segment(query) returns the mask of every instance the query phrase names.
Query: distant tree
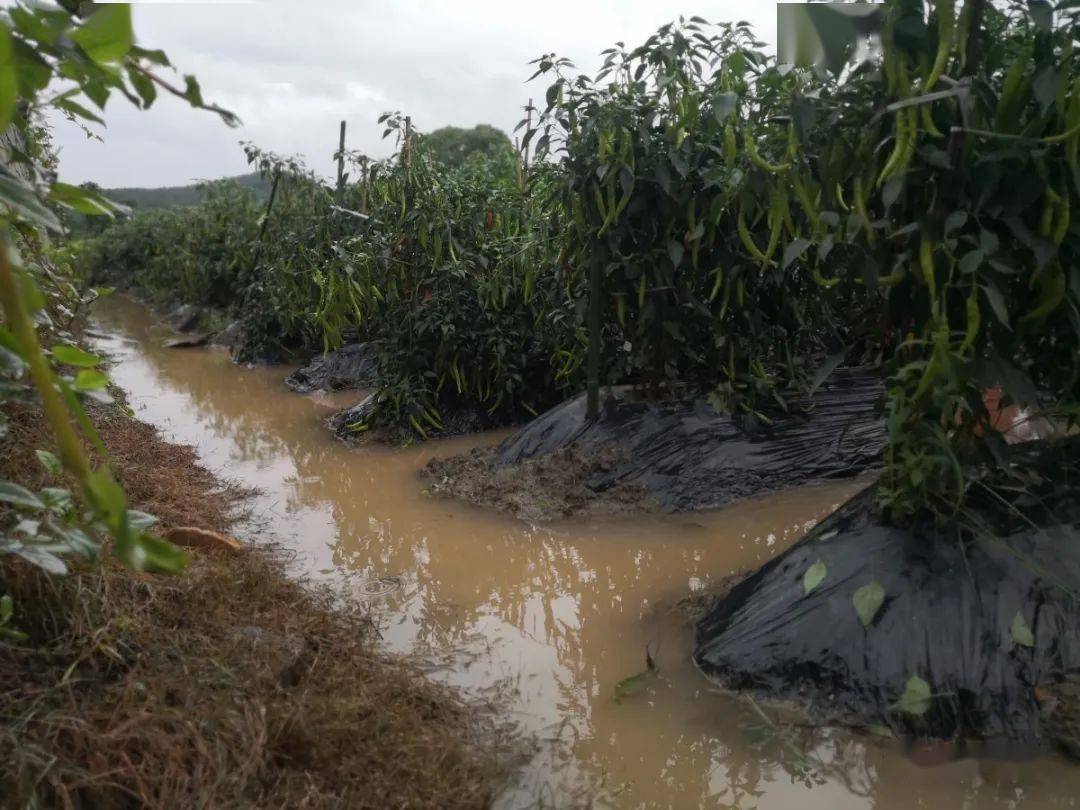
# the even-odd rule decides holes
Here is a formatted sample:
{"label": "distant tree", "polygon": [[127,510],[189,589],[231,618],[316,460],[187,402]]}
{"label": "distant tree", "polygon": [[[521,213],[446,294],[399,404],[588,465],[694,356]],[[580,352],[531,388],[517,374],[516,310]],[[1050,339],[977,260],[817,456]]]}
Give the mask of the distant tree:
{"label": "distant tree", "polygon": [[472,155],[479,154],[491,157],[514,154],[514,148],[508,136],[501,130],[486,124],[480,124],[470,129],[449,126],[434,130],[424,138],[429,154],[450,168],[457,168],[465,164]]}

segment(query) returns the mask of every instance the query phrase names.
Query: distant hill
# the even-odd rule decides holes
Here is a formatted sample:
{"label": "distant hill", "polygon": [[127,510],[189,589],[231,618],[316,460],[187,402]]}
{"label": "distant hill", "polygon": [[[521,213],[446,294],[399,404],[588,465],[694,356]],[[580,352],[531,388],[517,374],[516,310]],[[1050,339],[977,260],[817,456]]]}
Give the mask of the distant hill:
{"label": "distant hill", "polygon": [[[202,198],[196,183],[191,185],[156,188],[122,188],[102,189],[102,193],[108,198],[137,210],[189,206],[198,204]],[[269,195],[270,182],[257,173],[252,173],[224,179],[250,189],[260,198]]]}

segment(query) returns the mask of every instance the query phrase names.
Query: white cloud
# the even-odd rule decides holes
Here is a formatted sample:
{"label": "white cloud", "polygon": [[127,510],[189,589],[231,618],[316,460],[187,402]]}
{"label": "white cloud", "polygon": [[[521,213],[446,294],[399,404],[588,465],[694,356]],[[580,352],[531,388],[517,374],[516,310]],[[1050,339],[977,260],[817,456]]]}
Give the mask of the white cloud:
{"label": "white cloud", "polygon": [[586,73],[596,68],[599,51],[621,39],[632,45],[677,16],[698,14],[712,20],[750,19],[763,40],[775,42],[775,4],[722,1],[690,6],[657,0],[549,0],[536,4],[490,0],[427,2],[420,0],[381,0],[236,3],[229,0],[222,3],[141,3],[135,6],[135,27],[142,45],[165,49],[179,70],[198,76],[205,98],[235,111],[243,121],[241,129],[228,129],[215,115],[190,109],[173,98],[161,98],[149,112],[139,112],[117,97],[108,106],[102,143],[90,141],[76,128],[60,120],[55,127],[63,178],[69,182],[94,180],[107,187],[168,185],[241,173],[248,169],[237,141],[247,139],[275,152],[304,154],[312,168],[329,173],[340,119],[348,121],[348,146],[379,156],[389,151],[375,122],[380,113],[397,108],[411,115],[419,129],[489,123],[512,132],[524,104],[544,91],[540,83],[527,84],[530,60],[551,51],[570,58]]}

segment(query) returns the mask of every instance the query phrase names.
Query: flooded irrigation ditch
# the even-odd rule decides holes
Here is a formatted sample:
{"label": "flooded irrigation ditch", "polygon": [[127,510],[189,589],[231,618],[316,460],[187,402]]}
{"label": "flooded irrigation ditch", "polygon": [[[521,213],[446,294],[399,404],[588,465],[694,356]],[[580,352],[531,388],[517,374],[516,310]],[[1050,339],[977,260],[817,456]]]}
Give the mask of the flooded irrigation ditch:
{"label": "flooded irrigation ditch", "polygon": [[[537,525],[424,493],[418,473],[429,459],[492,443],[503,435],[429,442],[415,448],[351,447],[335,439],[323,422],[336,409],[356,401],[356,393],[299,395],[283,386],[284,369],[237,367],[223,349],[163,349],[164,331],[145,308],[115,296],[96,305],[97,347],[113,358],[112,379],[126,391],[135,416],[160,428],[168,439],[196,446],[202,463],[225,478],[259,490],[236,533],[282,544],[298,553],[298,565],[313,575],[345,581],[372,606],[388,649],[430,658],[432,677],[499,700],[510,717],[537,740],[533,755],[501,800],[507,806],[564,806],[591,801],[602,806],[736,807],[741,808],[1074,807],[1080,794],[1080,770],[1057,758],[974,757],[948,746],[919,747],[844,730],[811,730],[792,725],[744,699],[719,693],[691,664],[692,627],[682,600],[739,571],[757,568],[859,489],[858,481],[808,487],[696,514],[564,521]],[[646,650],[657,668],[646,672]]]}

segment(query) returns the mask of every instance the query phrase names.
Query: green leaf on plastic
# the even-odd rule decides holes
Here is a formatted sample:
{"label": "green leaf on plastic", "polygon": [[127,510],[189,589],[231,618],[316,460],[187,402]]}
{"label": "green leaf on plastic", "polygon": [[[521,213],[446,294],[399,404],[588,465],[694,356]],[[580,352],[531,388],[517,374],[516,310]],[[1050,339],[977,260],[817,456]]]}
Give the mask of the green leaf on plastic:
{"label": "green leaf on plastic", "polygon": [[804,574],[803,581],[804,594],[808,594],[818,587],[825,577],[827,573],[827,567],[820,559],[808,568]]}
{"label": "green leaf on plastic", "polygon": [[37,449],[35,452],[42,466],[52,475],[60,475],[62,471],[62,466],[60,461],[55,454],[47,450]]}
{"label": "green leaf on plastic", "polygon": [[123,59],[130,52],[135,40],[132,24],[130,6],[125,3],[112,3],[105,5],[98,5],[93,13],[76,29],[70,32],[69,37],[94,61],[100,64],[114,63]]}
{"label": "green leaf on plastic", "polygon": [[1032,631],[1024,618],[1022,611],[1018,611],[1013,619],[1010,630],[1013,640],[1019,645],[1031,648],[1035,646],[1035,638]]}
{"label": "green leaf on plastic", "polygon": [[51,352],[54,359],[61,363],[75,367],[86,368],[92,368],[101,364],[102,359],[79,348],[71,345],[63,344],[52,346]]}
{"label": "green leaf on plastic", "polygon": [[918,716],[924,715],[930,709],[932,696],[929,684],[919,676],[911,676],[906,683],[905,689],[900,698],[891,706],[895,710]]}
{"label": "green leaf on plastic", "polygon": [[885,590],[876,580],[855,590],[852,601],[860,620],[864,627],[869,627],[872,623],[880,609],[885,599]]}
{"label": "green leaf on plastic", "polygon": [[19,485],[9,481],[0,481],[0,501],[8,504],[36,509],[42,509],[46,508],[44,503],[31,491]]}

